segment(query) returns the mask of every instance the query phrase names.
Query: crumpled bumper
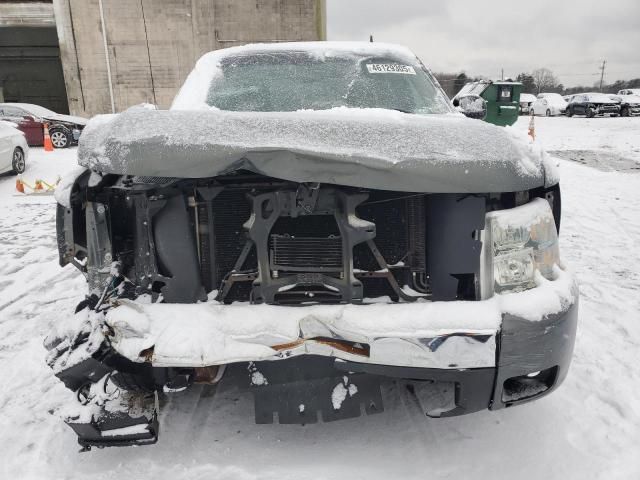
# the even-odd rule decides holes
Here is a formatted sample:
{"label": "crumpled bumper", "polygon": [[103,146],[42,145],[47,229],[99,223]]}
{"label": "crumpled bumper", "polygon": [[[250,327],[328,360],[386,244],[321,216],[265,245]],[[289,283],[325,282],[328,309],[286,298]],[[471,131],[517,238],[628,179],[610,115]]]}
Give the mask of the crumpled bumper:
{"label": "crumpled bumper", "polygon": [[[552,281],[541,279],[537,287],[524,292],[495,296],[489,300],[472,302],[426,302],[406,304],[338,305],[315,305],[303,307],[286,307],[266,305],[222,305],[215,303],[185,304],[142,304],[124,301],[107,313],[106,322],[112,330],[111,345],[119,354],[135,362],[149,362],[155,367],[200,367],[246,361],[278,360],[300,355],[328,356],[349,362],[415,368],[456,370],[499,367],[504,373],[533,372],[545,360],[563,351],[571,352],[578,292],[575,281],[569,272],[557,269],[557,279]],[[573,323],[573,328],[563,327],[566,322]]]}

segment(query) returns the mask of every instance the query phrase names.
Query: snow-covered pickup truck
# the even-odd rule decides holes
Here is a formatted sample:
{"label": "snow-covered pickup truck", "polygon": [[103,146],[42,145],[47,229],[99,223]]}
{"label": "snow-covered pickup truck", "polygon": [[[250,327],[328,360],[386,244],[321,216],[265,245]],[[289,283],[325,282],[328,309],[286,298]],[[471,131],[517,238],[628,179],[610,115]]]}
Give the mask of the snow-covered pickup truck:
{"label": "snow-covered pickup truck", "polygon": [[[541,149],[511,129],[474,121],[455,111],[432,75],[410,51],[393,45],[325,42],[243,46],[203,55],[167,112],[138,106],[117,115],[95,117],[86,127],[78,151],[81,168],[57,190],[60,265],[73,264],[86,274],[89,293],[66,323],[57,325],[45,341],[50,367],[80,401],[66,417],[84,447],[151,443],[157,440],[159,397],[202,383],[236,382],[254,390],[256,422],[306,423],[383,411],[383,386],[404,381],[427,416],[444,417],[516,405],[548,394],[564,380],[571,359],[577,319],[578,289],[559,258],[560,192],[555,166]],[[438,397],[424,392],[439,385],[449,386]]]}

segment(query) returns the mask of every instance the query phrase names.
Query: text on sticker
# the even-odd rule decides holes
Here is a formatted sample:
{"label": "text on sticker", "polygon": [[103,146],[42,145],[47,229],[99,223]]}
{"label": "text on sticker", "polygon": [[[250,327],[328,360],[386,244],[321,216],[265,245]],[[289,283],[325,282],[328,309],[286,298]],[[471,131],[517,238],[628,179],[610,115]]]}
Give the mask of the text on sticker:
{"label": "text on sticker", "polygon": [[366,64],[369,73],[393,73],[414,75],[416,74],[414,69],[412,66],[396,64]]}

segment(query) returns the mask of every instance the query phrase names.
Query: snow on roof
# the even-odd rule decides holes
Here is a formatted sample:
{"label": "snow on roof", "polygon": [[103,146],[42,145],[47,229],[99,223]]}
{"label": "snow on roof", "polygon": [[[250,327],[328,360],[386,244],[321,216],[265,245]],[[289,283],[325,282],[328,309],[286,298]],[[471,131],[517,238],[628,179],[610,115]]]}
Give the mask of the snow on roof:
{"label": "snow on roof", "polygon": [[606,95],[602,93],[596,92],[591,92],[583,94],[588,97],[589,101],[592,101],[609,103],[611,102],[611,98]]}
{"label": "snow on roof", "polygon": [[19,108],[25,110],[30,113],[35,115],[40,116],[56,115],[56,113],[52,111],[38,105],[26,103],[9,102],[11,103],[4,103],[0,104],[6,106]]}
{"label": "snow on roof", "polygon": [[197,65],[207,65],[213,63],[217,63],[222,59],[235,56],[250,55],[264,53],[287,52],[306,52],[319,58],[353,56],[391,56],[407,62],[415,63],[417,59],[416,55],[408,48],[400,45],[387,43],[322,41],[314,42],[256,43],[216,50],[205,54],[198,60]]}

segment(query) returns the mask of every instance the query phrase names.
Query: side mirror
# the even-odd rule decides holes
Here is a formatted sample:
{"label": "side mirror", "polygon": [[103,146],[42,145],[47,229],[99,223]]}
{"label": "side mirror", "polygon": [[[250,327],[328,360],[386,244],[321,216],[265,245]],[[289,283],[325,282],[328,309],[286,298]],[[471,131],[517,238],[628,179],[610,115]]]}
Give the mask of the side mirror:
{"label": "side mirror", "polygon": [[458,105],[453,104],[467,117],[481,120],[485,118],[487,113],[487,102],[481,97],[477,95],[467,95],[456,99],[458,104]]}

